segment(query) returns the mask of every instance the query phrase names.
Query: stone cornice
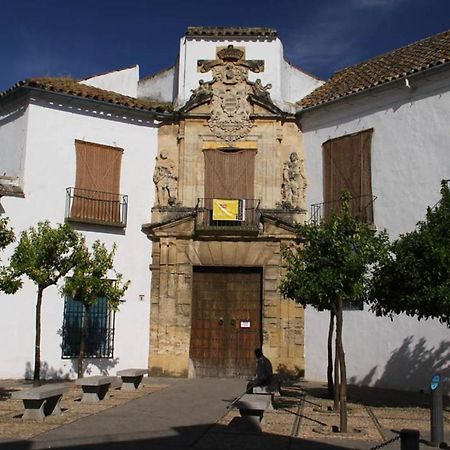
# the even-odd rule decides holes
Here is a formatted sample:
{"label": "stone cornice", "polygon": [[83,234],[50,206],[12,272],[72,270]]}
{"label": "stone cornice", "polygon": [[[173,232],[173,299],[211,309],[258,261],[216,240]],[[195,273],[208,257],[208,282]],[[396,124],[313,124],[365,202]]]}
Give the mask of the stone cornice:
{"label": "stone cornice", "polygon": [[278,37],[277,30],[271,28],[261,27],[197,27],[193,26],[187,28],[186,35],[188,37],[242,37],[253,38],[257,37],[274,39]]}

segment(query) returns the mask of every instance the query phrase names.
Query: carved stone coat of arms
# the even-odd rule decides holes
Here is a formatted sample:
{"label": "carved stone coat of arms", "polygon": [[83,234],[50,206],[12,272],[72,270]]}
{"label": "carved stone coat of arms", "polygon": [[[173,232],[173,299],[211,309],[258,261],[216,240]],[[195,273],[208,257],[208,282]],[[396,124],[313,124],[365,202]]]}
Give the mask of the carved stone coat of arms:
{"label": "carved stone coat of arms", "polygon": [[[228,142],[232,142],[247,136],[252,127],[252,121],[250,117],[252,106],[248,100],[248,96],[255,93],[255,83],[248,82],[248,74],[250,70],[257,73],[263,71],[264,65],[263,61],[257,60],[243,60],[244,52],[231,45],[217,52],[218,59],[210,61],[202,60],[198,62],[200,72],[207,72],[212,71],[213,79],[206,83],[201,79],[199,88],[194,91],[193,97],[206,94],[211,96],[211,114],[208,124],[213,133],[219,138]],[[270,86],[263,88],[267,90]]]}

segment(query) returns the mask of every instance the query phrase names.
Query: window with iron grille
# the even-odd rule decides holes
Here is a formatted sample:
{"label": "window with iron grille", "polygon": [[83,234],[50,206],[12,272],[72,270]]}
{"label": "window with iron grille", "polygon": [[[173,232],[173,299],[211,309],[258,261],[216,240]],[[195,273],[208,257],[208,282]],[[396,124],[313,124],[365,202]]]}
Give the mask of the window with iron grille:
{"label": "window with iron grille", "polygon": [[[114,348],[115,313],[108,308],[108,304],[105,297],[100,297],[96,303],[89,308],[89,319],[84,356],[87,358],[113,358]],[[66,359],[78,357],[80,348],[83,313],[83,305],[67,296],[65,299],[62,335],[62,358]]]}

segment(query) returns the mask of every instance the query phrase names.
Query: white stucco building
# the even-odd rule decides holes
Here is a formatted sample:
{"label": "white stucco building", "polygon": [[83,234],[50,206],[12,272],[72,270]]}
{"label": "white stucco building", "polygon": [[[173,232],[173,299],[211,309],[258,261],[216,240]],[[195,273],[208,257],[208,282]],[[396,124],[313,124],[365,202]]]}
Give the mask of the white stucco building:
{"label": "white stucco building", "polygon": [[[362,195],[376,196],[371,209],[372,220],[378,230],[387,229],[392,240],[413,229],[418,221],[424,219],[427,207],[435,205],[440,197],[440,181],[450,178],[450,129],[448,125],[450,114],[450,32],[445,32],[338,72],[320,88],[300,101],[298,115],[303,130],[306,168],[308,175],[308,204],[315,204],[330,200],[331,192],[338,185]],[[448,378],[450,374],[450,331],[436,320],[418,320],[405,316],[396,316],[393,321],[365,311],[345,311],[344,340],[349,382],[407,389],[426,389],[434,372],[440,372]],[[328,327],[328,315],[308,308],[305,317],[305,362],[307,378],[322,379],[326,369],[325,360],[319,356],[326,353],[325,341],[317,337],[326,335]],[[333,171],[342,171],[345,181],[326,182],[324,178],[334,176]],[[350,146],[362,153],[350,161]],[[368,168],[355,168],[355,159],[365,167],[364,157],[369,159]],[[346,152],[346,160],[340,159],[339,152]],[[365,144],[358,142],[364,135],[368,138]],[[324,161],[331,156],[331,169]]]}
{"label": "white stucco building", "polygon": [[[275,30],[263,28],[223,28],[191,27],[180,41],[179,57],[173,67],[140,79],[138,65],[79,81],[57,78],[27,79],[0,95],[0,214],[8,217],[17,235],[28,227],[46,219],[54,224],[66,221],[86,236],[89,244],[98,238],[110,247],[117,243],[116,268],[131,283],[107,341],[114,346],[100,358],[90,358],[87,373],[114,372],[125,367],[148,367],[150,350],[151,286],[152,244],[141,230],[142,224],[149,224],[156,201],[154,184],[155,158],[165,159],[178,152],[174,143],[186,138],[181,127],[171,134],[159,133],[161,122],[186,113],[186,104],[200,108],[189,116],[194,119],[208,115],[199,87],[203,82],[210,87],[217,81],[209,67],[225,63],[217,57],[219,51],[230,46],[244,53],[238,64],[265,68],[259,72],[251,69],[245,82],[251,87],[260,79],[265,95],[269,91],[273,114],[297,124],[295,139],[287,138],[274,126],[278,160],[291,143],[302,142],[302,148],[291,148],[304,156],[307,206],[331,200],[339,187],[355,188],[354,195],[377,199],[361,206],[370,208],[370,219],[378,229],[386,229],[392,238],[410,230],[439,199],[440,179],[450,179],[450,38],[449,31],[339,72],[325,83],[297,69],[284,59],[282,44]],[[450,329],[433,320],[421,321],[409,317],[379,318],[366,310],[345,311],[344,335],[349,383],[424,390],[435,370],[449,376]],[[26,280],[23,289],[11,297],[1,293],[0,342],[8,343],[7,350],[0,353],[0,378],[16,378],[32,375],[34,347],[34,311],[37,287]],[[74,377],[76,360],[63,353],[65,303],[55,286],[44,291],[42,331],[42,377]],[[326,339],[329,315],[307,308],[304,314],[304,372],[307,379],[324,380],[326,376]],[[178,218],[181,213],[197,213],[194,208],[175,211],[176,198],[170,197],[159,213]],[[265,206],[275,214],[275,203],[282,205],[282,164],[266,176],[279,178],[278,200],[268,196],[274,205]],[[352,159],[335,155],[347,145],[360,152]],[[113,210],[95,209],[90,201],[97,205],[114,204]],[[350,186],[336,174],[339,170],[349,174]],[[86,191],[93,192],[84,206],[78,203]],[[251,138],[269,149],[265,136]],[[269,121],[267,111],[260,109],[258,118]],[[1,255],[4,263],[13,249],[12,245]],[[191,161],[180,144],[179,157]],[[268,338],[261,329],[263,349]],[[180,172],[172,175],[172,180],[181,180]]]}
{"label": "white stucco building", "polygon": [[[130,103],[130,98],[83,86],[71,80],[43,79],[23,83],[13,87],[1,97],[0,139],[1,143],[1,212],[8,217],[19,239],[20,232],[47,219],[54,225],[67,220],[77,230],[85,235],[89,244],[98,239],[111,248],[114,242],[118,246],[115,261],[117,271],[124,275],[124,279],[132,281],[120,309],[108,332],[114,333],[112,358],[91,360],[87,371],[93,373],[123,367],[140,366],[146,363],[148,353],[149,285],[150,244],[140,230],[141,224],[147,221],[154,196],[152,177],[157,146],[157,126],[155,122],[155,109],[150,103],[140,102]],[[29,280],[25,280],[23,289],[11,296],[2,294],[1,330],[4,347],[2,351],[0,377],[7,378],[29,376],[33,366],[34,330],[34,307],[37,288]],[[42,311],[42,377],[71,376],[75,372],[71,359],[62,359],[62,331],[65,303],[55,286],[45,289]],[[87,206],[87,210],[75,212],[77,197],[85,195],[83,188],[89,187],[93,191],[102,191],[111,182],[118,188],[114,201],[115,209],[112,214],[103,208],[109,200],[101,194]],[[119,77],[121,72],[114,72],[108,82],[106,75],[99,78],[107,87],[122,92],[136,91],[137,81]],[[89,179],[82,179],[85,170],[80,152],[90,148],[97,158],[105,158],[92,171]],[[1,256],[3,260],[7,259],[12,247]],[[94,84],[99,81],[94,78],[85,82]],[[107,180],[99,179],[101,173]],[[94,209],[100,205],[100,211]]]}

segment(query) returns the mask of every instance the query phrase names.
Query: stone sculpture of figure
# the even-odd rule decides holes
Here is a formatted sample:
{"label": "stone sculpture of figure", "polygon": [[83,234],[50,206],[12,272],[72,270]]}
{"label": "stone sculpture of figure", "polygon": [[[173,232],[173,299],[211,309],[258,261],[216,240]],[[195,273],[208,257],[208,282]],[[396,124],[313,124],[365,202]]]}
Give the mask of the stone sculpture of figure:
{"label": "stone sculpture of figure", "polygon": [[281,189],[283,203],[294,208],[299,208],[304,198],[306,186],[306,181],[303,168],[303,161],[299,159],[296,152],[292,152],[290,155],[289,160],[283,163],[283,179]]}
{"label": "stone sculpture of figure", "polygon": [[281,192],[282,196],[282,202],[286,204],[286,203],[290,202],[290,193],[289,172],[289,164],[287,161],[283,163],[282,178]]}
{"label": "stone sculpture of figure", "polygon": [[176,203],[177,197],[178,178],[174,173],[174,165],[167,160],[167,153],[162,150],[158,158],[156,160],[156,165],[153,177],[153,179],[156,189],[156,198],[158,206],[172,206]]}
{"label": "stone sculpture of figure", "polygon": [[290,155],[289,166],[289,177],[291,196],[291,202],[294,208],[299,207],[300,187],[300,177],[298,161],[298,156],[296,152],[292,152]]}
{"label": "stone sculpture of figure", "polygon": [[173,171],[170,171],[167,176],[167,180],[166,185],[167,183],[168,201],[168,206],[172,206],[176,204],[177,197],[178,179],[173,173]]}
{"label": "stone sculpture of figure", "polygon": [[199,86],[195,89],[191,90],[192,94],[190,98],[190,100],[191,100],[205,96],[207,96],[212,93],[211,82],[205,82],[203,79],[199,80]]}
{"label": "stone sculpture of figure", "polygon": [[254,95],[265,100],[269,100],[270,98],[270,93],[267,91],[272,87],[271,83],[264,86],[261,81],[261,79],[257,79],[252,85],[253,96]]}

